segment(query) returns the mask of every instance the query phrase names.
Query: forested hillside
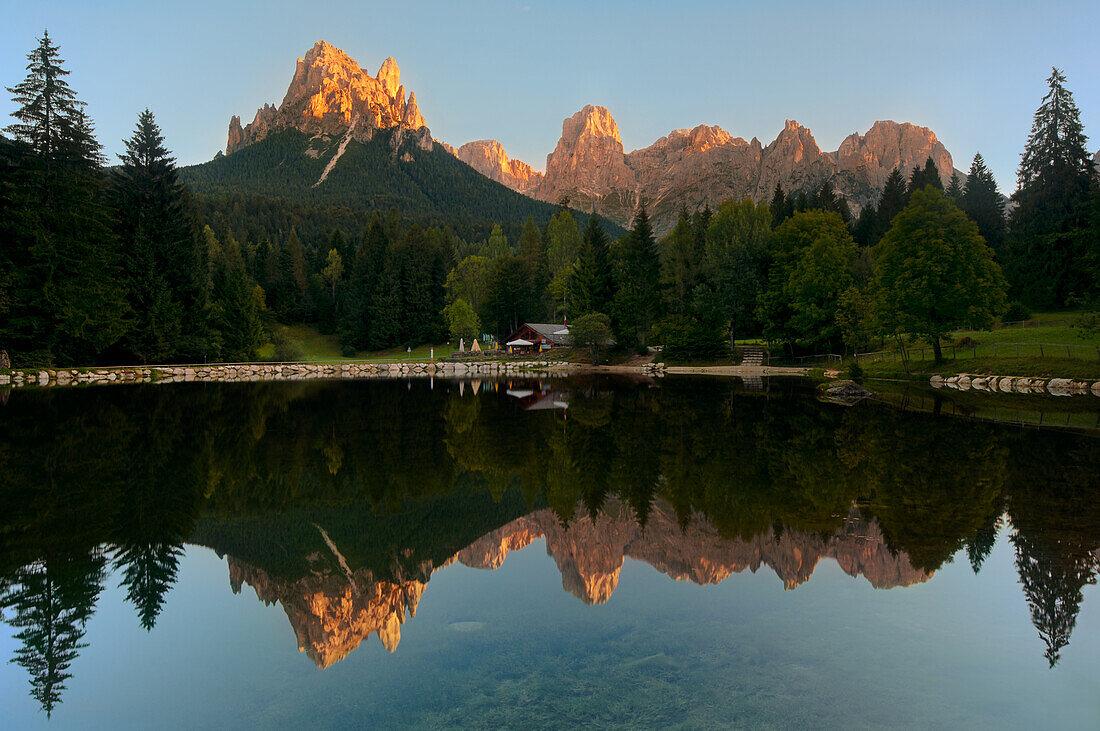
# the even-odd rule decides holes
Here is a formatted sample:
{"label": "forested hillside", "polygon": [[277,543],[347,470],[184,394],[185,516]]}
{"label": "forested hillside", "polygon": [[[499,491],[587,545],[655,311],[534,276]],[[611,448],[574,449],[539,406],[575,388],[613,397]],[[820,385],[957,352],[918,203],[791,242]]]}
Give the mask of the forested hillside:
{"label": "forested hillside", "polygon": [[[286,234],[290,228],[272,229],[273,219],[283,218],[297,227],[305,220],[318,220],[318,230],[361,228],[363,222],[350,226],[350,212],[396,209],[405,217],[424,226],[446,225],[463,238],[486,238],[494,223],[500,223],[506,232],[517,237],[527,216],[544,225],[555,212],[557,207],[526,197],[488,179],[435,144],[424,150],[417,136],[400,129],[378,131],[368,143],[351,139],[323,182],[318,183],[331,159],[338,154],[341,140],[324,137],[310,138],[294,128],[271,135],[228,156],[221,155],[208,163],[180,168],[180,175],[207,213],[235,216],[234,229],[261,221],[267,235]],[[262,202],[257,197],[293,202],[293,206]]]}

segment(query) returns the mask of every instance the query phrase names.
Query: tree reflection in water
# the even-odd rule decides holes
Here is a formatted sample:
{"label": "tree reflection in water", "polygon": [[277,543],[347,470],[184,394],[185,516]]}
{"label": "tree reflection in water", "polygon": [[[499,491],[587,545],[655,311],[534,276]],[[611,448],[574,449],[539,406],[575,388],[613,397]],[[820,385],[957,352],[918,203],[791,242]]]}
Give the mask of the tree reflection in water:
{"label": "tree reflection in water", "polygon": [[[245,582],[277,601],[282,587],[316,577],[315,592],[344,592],[352,578],[366,613],[355,644],[372,631],[394,648],[406,613],[413,610],[432,572],[454,561],[490,568],[537,536],[554,545],[615,547],[606,567],[582,550],[553,552],[567,588],[588,601],[605,600],[617,581],[615,560],[634,555],[672,576],[705,583],[765,562],[790,586],[807,579],[818,556],[833,556],[846,569],[884,587],[924,579],[963,549],[977,573],[1003,525],[1009,525],[1024,595],[1052,668],[1069,642],[1086,584],[1095,582],[1100,554],[1100,507],[1089,497],[1100,471],[1100,454],[1094,436],[1029,430],[906,412],[868,403],[850,409],[819,403],[794,384],[773,384],[763,393],[747,393],[727,381],[668,378],[658,383],[588,379],[522,384],[435,381],[435,388],[401,381],[107,388],[15,393],[0,413],[0,589],[4,614],[21,645],[12,659],[30,675],[32,694],[49,714],[58,702],[109,570],[113,570],[144,629],[152,630],[176,577],[184,542],[208,545],[230,556],[235,587]],[[879,541],[879,569],[846,553],[847,539]],[[727,573],[703,574],[692,560],[702,557]],[[328,665],[347,647],[313,659]]]}

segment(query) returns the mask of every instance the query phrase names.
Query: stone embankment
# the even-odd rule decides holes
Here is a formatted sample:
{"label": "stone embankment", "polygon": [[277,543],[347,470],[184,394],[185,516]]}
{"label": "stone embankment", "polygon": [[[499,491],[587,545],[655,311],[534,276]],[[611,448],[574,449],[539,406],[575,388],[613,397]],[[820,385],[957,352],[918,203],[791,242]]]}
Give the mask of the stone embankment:
{"label": "stone embankment", "polygon": [[1091,393],[1096,396],[1100,396],[1100,381],[1092,383],[1069,379],[1053,378],[1049,379],[1024,377],[959,374],[952,376],[933,375],[930,380],[932,388],[946,388],[964,391],[971,390],[991,393],[995,392],[1004,393],[1062,396],[1085,395]]}
{"label": "stone embankment", "polygon": [[146,383],[212,382],[242,382],[413,377],[496,376],[539,376],[562,375],[573,369],[572,364],[546,361],[527,361],[466,363],[445,361],[437,362],[359,363],[314,364],[310,363],[255,364],[228,364],[24,370],[0,371],[0,387],[44,387]]}

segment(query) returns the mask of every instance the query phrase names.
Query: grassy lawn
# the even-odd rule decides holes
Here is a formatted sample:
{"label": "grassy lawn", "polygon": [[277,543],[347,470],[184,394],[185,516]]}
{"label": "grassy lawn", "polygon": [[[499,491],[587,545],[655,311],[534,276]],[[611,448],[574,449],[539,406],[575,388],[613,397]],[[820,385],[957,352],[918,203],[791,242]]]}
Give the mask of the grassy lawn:
{"label": "grassy lawn", "polygon": [[[931,357],[932,348],[923,342],[910,345],[911,359],[907,368],[898,360],[875,361],[861,359],[860,364],[869,376],[901,378],[938,373],[944,375],[962,372],[1040,377],[1065,377],[1083,379],[1100,379],[1100,332],[1092,332],[1065,323],[1039,327],[1034,321],[1073,321],[1080,315],[1076,312],[1037,313],[1024,327],[1013,326],[983,331],[964,330],[954,332],[943,344],[944,361],[936,364]],[[892,352],[886,357],[897,357]]]}
{"label": "grassy lawn", "polygon": [[1100,346],[1100,332],[1091,333],[1082,328],[1064,325],[1044,327],[1010,327],[987,331],[959,331],[952,334],[955,340],[968,337],[983,344],[992,343],[1040,343]]}
{"label": "grassy lawn", "polygon": [[908,369],[900,361],[890,362],[859,362],[866,376],[882,378],[926,378],[934,374],[951,375],[963,372],[977,374],[1036,377],[1058,377],[1085,380],[1100,380],[1100,359],[1089,360],[1043,357],[960,357],[956,359],[949,358],[937,364],[932,360],[909,360]]}
{"label": "grassy lawn", "polygon": [[[435,359],[448,359],[455,348],[450,344],[417,346],[408,354],[404,348],[395,348],[382,351],[361,351],[350,357],[342,355],[336,335],[321,334],[315,327],[303,324],[286,325],[276,324],[274,327],[288,338],[289,342],[299,350],[301,361],[338,362],[357,361],[384,362],[400,360],[429,360],[433,346]],[[273,343],[267,343],[258,350],[257,359],[262,360],[270,360],[274,357],[275,347]]]}

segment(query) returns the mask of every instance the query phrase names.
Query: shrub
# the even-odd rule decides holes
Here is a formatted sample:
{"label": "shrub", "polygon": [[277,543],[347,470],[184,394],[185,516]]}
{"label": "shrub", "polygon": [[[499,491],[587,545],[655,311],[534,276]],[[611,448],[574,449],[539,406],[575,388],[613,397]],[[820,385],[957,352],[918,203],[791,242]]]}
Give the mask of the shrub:
{"label": "shrub", "polygon": [[273,360],[276,362],[293,362],[303,360],[304,354],[299,343],[291,340],[284,331],[276,331],[273,336],[274,350]]}
{"label": "shrub", "polygon": [[717,332],[712,328],[707,328],[694,318],[675,318],[661,323],[660,332],[663,339],[664,355],[671,360],[684,360],[694,358],[716,358],[729,353],[724,333]]}
{"label": "shrub", "polygon": [[1028,320],[1031,316],[1031,311],[1022,303],[1018,301],[1014,301],[1009,304],[1007,309],[1001,318],[1002,322],[1014,322]]}
{"label": "shrub", "polygon": [[1083,312],[1073,320],[1072,327],[1080,328],[1091,334],[1100,333],[1100,315],[1096,312]]}
{"label": "shrub", "polygon": [[964,336],[953,343],[956,347],[967,348],[972,348],[981,344],[979,341],[968,336]]}
{"label": "shrub", "polygon": [[863,377],[864,373],[863,369],[856,360],[853,360],[848,363],[845,373],[848,379],[855,381],[859,381]]}

